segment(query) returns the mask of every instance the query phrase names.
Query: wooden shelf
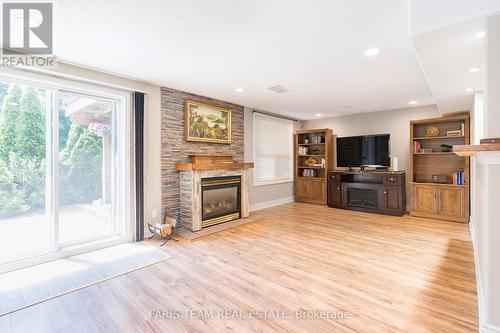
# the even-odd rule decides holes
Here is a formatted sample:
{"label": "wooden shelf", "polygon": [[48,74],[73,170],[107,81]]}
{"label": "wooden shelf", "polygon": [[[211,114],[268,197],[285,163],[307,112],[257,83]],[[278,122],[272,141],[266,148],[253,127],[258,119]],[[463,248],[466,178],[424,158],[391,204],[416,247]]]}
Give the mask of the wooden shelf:
{"label": "wooden shelf", "polygon": [[326,169],[323,167],[316,167],[312,166],[314,167],[302,166],[298,166],[299,169]]}
{"label": "wooden shelf", "polygon": [[322,157],[326,155],[324,154],[312,154],[302,155],[298,154],[298,157]]}
{"label": "wooden shelf", "polygon": [[461,185],[457,185],[448,183],[443,183],[425,182],[421,182],[415,181],[417,182],[410,182],[410,184],[415,185],[426,185],[433,186],[450,187],[454,187],[465,188],[469,187],[468,184]]}
{"label": "wooden shelf", "polygon": [[451,155],[456,154],[453,152],[429,152],[415,153],[414,151],[413,155]]}
{"label": "wooden shelf", "polygon": [[456,139],[465,138],[465,136],[439,136],[437,137],[416,137],[412,139],[415,140],[429,140],[446,139]]}
{"label": "wooden shelf", "polygon": [[313,179],[322,180],[325,178],[321,177],[316,177],[318,176],[314,177],[310,177],[298,176],[295,178],[306,179]]}
{"label": "wooden shelf", "polygon": [[325,143],[306,143],[308,144],[304,143],[299,143],[300,146],[305,146],[320,145],[325,145]]}
{"label": "wooden shelf", "polygon": [[491,144],[469,145],[454,145],[453,148],[453,153],[457,155],[466,157],[468,156],[472,156],[478,153],[483,152],[487,152],[500,151],[500,143],[496,143],[495,144]]}

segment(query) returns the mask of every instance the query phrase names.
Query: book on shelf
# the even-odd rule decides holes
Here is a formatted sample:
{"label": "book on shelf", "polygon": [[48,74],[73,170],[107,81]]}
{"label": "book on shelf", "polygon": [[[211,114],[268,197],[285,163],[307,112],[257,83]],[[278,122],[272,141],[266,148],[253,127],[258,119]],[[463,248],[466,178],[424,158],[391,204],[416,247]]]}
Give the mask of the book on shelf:
{"label": "book on shelf", "polygon": [[456,170],[452,175],[453,184],[456,185],[463,185],[465,184],[464,175],[464,171],[462,170]]}
{"label": "book on shelf", "polygon": [[421,151],[421,146],[420,141],[415,140],[414,143],[414,152],[416,153],[420,153]]}
{"label": "book on shelf", "polygon": [[450,137],[454,137],[463,136],[463,130],[453,130],[451,131],[447,131],[447,136]]}

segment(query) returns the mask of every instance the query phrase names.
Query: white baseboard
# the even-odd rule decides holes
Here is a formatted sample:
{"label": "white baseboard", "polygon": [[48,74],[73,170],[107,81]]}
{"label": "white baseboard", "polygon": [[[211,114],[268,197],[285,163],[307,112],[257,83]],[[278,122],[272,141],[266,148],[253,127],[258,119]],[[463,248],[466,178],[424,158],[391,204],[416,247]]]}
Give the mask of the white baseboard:
{"label": "white baseboard", "polygon": [[285,197],[267,201],[261,202],[254,204],[250,205],[250,212],[251,212],[275,206],[295,201],[293,196],[288,196],[290,197]]}

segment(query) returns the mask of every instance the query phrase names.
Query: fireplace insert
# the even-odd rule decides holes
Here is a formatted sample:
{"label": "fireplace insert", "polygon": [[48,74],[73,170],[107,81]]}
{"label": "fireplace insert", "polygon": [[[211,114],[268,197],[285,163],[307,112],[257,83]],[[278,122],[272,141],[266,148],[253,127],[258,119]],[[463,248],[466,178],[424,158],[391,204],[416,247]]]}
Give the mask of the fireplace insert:
{"label": "fireplace insert", "polygon": [[370,209],[378,209],[378,191],[371,189],[359,188],[347,187],[347,206],[354,207]]}
{"label": "fireplace insert", "polygon": [[202,194],[202,208],[202,227],[205,227],[221,223],[240,218],[241,206],[240,198],[241,176],[230,176],[228,177],[221,177],[203,178],[201,182]]}

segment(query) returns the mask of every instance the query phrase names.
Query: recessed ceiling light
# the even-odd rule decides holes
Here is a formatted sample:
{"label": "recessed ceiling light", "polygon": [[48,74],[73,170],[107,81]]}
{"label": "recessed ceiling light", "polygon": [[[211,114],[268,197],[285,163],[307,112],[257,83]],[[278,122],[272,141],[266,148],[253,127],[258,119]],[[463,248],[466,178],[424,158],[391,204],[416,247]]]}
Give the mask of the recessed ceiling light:
{"label": "recessed ceiling light", "polygon": [[410,103],[408,104],[413,105],[418,104],[418,101],[416,100],[412,100],[408,102]]}
{"label": "recessed ceiling light", "polygon": [[466,92],[470,93],[474,91],[474,89],[472,88],[466,88]]}
{"label": "recessed ceiling light", "polygon": [[485,37],[486,33],[485,31],[481,31],[476,34],[476,38],[480,39]]}
{"label": "recessed ceiling light", "polygon": [[370,48],[365,51],[365,55],[368,56],[374,56],[379,54],[380,53],[380,49],[376,48]]}
{"label": "recessed ceiling light", "polygon": [[346,109],[350,109],[351,107],[351,105],[341,105],[341,108]]}
{"label": "recessed ceiling light", "polygon": [[234,91],[237,93],[243,93],[244,91],[244,89],[242,88],[236,88]]}
{"label": "recessed ceiling light", "polygon": [[480,67],[473,67],[469,69],[466,71],[470,73],[475,73],[480,71],[484,68]]}
{"label": "recessed ceiling light", "polygon": [[317,117],[321,117],[323,115],[321,113],[317,113],[316,115]]}

